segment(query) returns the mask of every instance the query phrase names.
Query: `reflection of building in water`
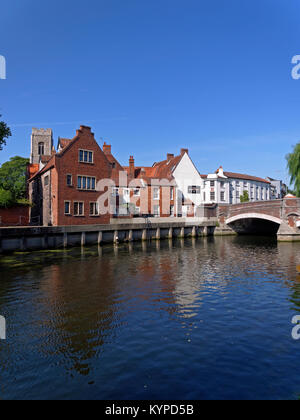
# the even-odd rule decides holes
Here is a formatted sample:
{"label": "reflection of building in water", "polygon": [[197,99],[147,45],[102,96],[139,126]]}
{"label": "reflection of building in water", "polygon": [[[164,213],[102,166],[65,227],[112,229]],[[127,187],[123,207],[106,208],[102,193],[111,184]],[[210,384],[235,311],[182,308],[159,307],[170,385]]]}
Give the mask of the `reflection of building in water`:
{"label": "reflection of building in water", "polygon": [[43,318],[44,328],[48,326],[51,331],[52,346],[43,347],[41,351],[43,352],[50,348],[55,348],[56,355],[61,356],[66,369],[70,374],[75,371],[83,375],[89,375],[93,357],[97,357],[101,352],[101,348],[111,337],[119,322],[114,308],[116,292],[113,271],[113,262],[109,259],[93,259],[93,262],[89,261],[82,262],[74,259],[74,261],[44,269],[45,278],[50,280],[42,283],[43,290],[47,295],[44,308],[45,313]]}

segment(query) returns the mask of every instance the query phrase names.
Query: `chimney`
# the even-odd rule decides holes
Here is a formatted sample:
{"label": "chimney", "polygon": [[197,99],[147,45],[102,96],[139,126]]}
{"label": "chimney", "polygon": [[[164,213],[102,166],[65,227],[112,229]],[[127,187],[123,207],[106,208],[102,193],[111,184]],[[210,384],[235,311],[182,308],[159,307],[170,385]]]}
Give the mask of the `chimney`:
{"label": "chimney", "polygon": [[130,176],[134,177],[135,171],[135,161],[133,156],[130,156],[129,163],[129,172]]}
{"label": "chimney", "polygon": [[185,154],[189,154],[189,150],[187,149],[181,149],[181,156],[183,156]]}
{"label": "chimney", "polygon": [[224,171],[222,166],[221,165],[218,171],[219,176],[225,177],[224,176]]}
{"label": "chimney", "polygon": [[108,155],[111,154],[111,145],[107,145],[106,142],[104,142],[103,149],[104,154]]}
{"label": "chimney", "polygon": [[168,162],[174,158],[174,154],[169,154],[168,152],[167,156],[167,160]]}

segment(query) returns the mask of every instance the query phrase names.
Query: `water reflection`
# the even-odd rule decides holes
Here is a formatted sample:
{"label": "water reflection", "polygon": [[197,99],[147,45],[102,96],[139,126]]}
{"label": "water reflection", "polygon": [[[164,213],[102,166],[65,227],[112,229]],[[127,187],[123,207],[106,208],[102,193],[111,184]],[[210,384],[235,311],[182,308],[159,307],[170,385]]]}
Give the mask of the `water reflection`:
{"label": "water reflection", "polygon": [[[300,312],[300,276],[296,267],[300,265],[300,244],[278,244],[270,238],[233,237],[229,238],[209,238],[172,241],[158,241],[102,247],[75,249],[62,252],[23,254],[1,258],[0,313],[6,316],[10,323],[9,340],[0,347],[0,357],[3,362],[0,368],[0,382],[7,384],[2,391],[3,398],[75,397],[82,398],[90,393],[86,387],[93,385],[103,398],[153,398],[227,397],[235,391],[238,397],[265,397],[292,398],[293,392],[300,391],[300,380],[295,380],[295,368],[292,374],[295,343],[290,341],[290,320],[295,313]],[[264,389],[254,383],[259,382],[258,369],[263,369],[265,378],[275,375],[279,385],[271,392],[268,383],[261,379]],[[294,381],[286,385],[287,375],[293,375]],[[67,376],[73,381],[66,388]],[[153,383],[145,388],[144,379]],[[165,380],[158,379],[164,370]],[[235,383],[239,376],[239,389]],[[218,365],[218,376],[215,370]]]}

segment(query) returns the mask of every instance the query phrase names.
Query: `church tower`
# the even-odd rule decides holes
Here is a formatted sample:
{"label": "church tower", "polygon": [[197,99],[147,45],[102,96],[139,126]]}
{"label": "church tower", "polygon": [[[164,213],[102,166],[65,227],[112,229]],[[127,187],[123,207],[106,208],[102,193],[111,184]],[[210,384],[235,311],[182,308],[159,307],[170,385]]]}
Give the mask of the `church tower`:
{"label": "church tower", "polygon": [[42,156],[46,156],[50,158],[52,153],[53,145],[53,133],[51,129],[41,129],[33,128],[31,138],[31,151],[30,164],[39,164]]}

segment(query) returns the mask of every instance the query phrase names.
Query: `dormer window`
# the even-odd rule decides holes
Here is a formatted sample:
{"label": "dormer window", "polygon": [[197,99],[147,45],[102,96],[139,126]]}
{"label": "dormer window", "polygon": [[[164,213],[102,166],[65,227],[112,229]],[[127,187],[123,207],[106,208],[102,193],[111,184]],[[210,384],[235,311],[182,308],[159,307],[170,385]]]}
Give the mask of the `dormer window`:
{"label": "dormer window", "polygon": [[45,153],[44,154],[45,148],[45,146],[43,142],[40,142],[38,145],[38,152],[39,156],[43,156]]}

